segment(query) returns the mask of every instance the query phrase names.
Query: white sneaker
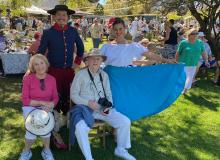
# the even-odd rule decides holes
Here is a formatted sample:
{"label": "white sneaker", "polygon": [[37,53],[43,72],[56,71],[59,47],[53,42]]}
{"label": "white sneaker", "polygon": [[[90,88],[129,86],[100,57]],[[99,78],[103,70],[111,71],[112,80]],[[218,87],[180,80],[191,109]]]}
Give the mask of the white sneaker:
{"label": "white sneaker", "polygon": [[54,160],[53,154],[52,153],[50,149],[43,149],[41,153],[42,158],[45,160]]}
{"label": "white sneaker", "polygon": [[115,155],[126,160],[136,160],[135,156],[134,158],[131,154],[129,154],[127,150],[123,148],[116,148],[114,152]]}
{"label": "white sneaker", "polygon": [[20,155],[19,159],[17,160],[30,160],[32,156],[32,154],[31,150],[27,151],[23,151]]}

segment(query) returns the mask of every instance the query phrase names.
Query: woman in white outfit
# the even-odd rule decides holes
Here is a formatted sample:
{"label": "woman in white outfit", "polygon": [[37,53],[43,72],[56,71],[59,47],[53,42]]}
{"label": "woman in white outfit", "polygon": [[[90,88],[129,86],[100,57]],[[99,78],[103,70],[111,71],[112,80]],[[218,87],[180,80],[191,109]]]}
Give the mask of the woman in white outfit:
{"label": "woman in white outfit", "polygon": [[171,63],[175,63],[175,59],[168,59],[160,57],[160,56],[148,51],[148,49],[143,46],[139,43],[135,42],[131,42],[125,39],[125,25],[124,21],[120,18],[115,18],[113,25],[113,31],[115,35],[115,39],[108,44],[104,44],[101,49],[101,53],[106,56],[107,56],[107,59],[105,63],[106,65],[119,66],[119,67],[133,65],[135,61],[135,65],[141,65],[140,61],[138,60],[143,56],[144,56],[148,59],[153,60],[158,62]]}

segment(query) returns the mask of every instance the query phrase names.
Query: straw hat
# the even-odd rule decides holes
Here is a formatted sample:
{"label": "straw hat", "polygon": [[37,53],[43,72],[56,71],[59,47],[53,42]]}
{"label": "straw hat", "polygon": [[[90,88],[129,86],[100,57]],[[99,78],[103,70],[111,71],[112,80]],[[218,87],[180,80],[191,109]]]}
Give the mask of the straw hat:
{"label": "straw hat", "polygon": [[89,53],[84,56],[84,59],[83,57],[84,62],[90,57],[102,57],[104,63],[105,60],[106,62],[107,56],[103,55],[100,51],[100,50],[95,48],[93,49],[89,52]]}

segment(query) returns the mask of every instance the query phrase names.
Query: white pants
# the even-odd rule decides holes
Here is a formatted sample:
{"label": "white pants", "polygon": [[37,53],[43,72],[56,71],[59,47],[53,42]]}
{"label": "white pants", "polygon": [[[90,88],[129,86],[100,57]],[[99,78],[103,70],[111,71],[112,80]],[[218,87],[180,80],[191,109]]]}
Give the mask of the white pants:
{"label": "white pants", "polygon": [[[127,149],[131,147],[130,138],[130,127],[131,123],[129,119],[125,116],[118,112],[114,109],[112,109],[107,116],[104,116],[99,113],[96,112],[95,111],[93,115],[95,119],[103,120],[104,121],[108,123],[108,124],[116,129],[117,141],[117,147],[126,148],[128,148]],[[89,140],[88,136],[90,129],[87,125],[83,119],[76,124],[76,128],[75,133],[77,140],[83,154],[86,159],[87,160],[93,160],[90,147]]]}
{"label": "white pants", "polygon": [[185,89],[189,90],[191,88],[194,76],[196,72],[196,66],[185,66],[184,68],[186,75]]}
{"label": "white pants", "polygon": [[[34,107],[29,106],[25,107],[23,107],[22,106],[24,121],[28,115],[32,110],[37,109]],[[26,130],[25,139],[31,140],[35,140],[37,136],[31,133]],[[44,136],[39,136],[42,138],[50,138],[51,134],[50,132],[48,135]]]}

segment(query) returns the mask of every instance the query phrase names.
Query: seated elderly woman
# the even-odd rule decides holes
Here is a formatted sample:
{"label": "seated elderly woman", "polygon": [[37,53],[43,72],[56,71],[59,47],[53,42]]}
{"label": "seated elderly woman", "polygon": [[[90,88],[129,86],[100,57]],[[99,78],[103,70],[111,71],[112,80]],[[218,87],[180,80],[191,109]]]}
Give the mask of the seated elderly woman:
{"label": "seated elderly woman", "polygon": [[[55,78],[48,74],[47,73],[48,68],[49,64],[45,56],[39,54],[35,54],[37,55],[32,56],[29,63],[29,73],[24,76],[23,81],[22,93],[23,113],[24,119],[26,119],[30,113],[39,108],[43,110],[47,112],[52,111],[53,107],[57,104],[58,100],[58,95],[57,91]],[[30,149],[36,138],[37,134],[33,133],[28,130],[26,124],[25,145],[25,146],[21,155],[19,159],[20,160],[27,160],[31,159],[32,155],[31,151]],[[44,148],[41,153],[42,156],[44,160],[52,160],[54,159],[52,154],[50,150],[50,139],[51,133],[50,133],[53,128],[53,126],[49,133],[39,136],[43,139]]]}

